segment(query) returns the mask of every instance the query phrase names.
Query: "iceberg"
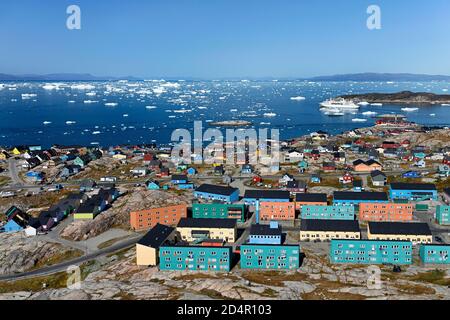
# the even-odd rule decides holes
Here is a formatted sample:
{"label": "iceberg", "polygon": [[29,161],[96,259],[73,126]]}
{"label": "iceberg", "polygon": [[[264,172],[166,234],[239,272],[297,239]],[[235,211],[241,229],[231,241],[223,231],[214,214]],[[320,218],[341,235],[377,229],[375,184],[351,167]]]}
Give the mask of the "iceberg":
{"label": "iceberg", "polygon": [[50,121],[43,121],[43,124],[46,125],[53,123]]}
{"label": "iceberg", "polygon": [[77,122],[75,121],[66,121],[67,126],[68,125],[74,124]]}
{"label": "iceberg", "polygon": [[411,108],[405,107],[407,108],[401,108],[402,111],[409,112],[413,112],[419,110],[419,108]]}
{"label": "iceberg", "polygon": [[84,104],[89,104],[98,103],[98,101],[90,100],[84,100]]}
{"label": "iceberg", "polygon": [[368,111],[361,113],[365,116],[370,116],[375,115],[378,113],[376,112],[371,111]]}
{"label": "iceberg", "polygon": [[145,108],[149,110],[158,108],[155,106],[146,106]]}
{"label": "iceberg", "polygon": [[113,107],[118,106],[118,103],[115,103],[111,102],[109,103],[105,103],[105,106],[108,106]]}
{"label": "iceberg", "polygon": [[38,96],[36,95],[38,94],[21,94],[22,99],[25,100],[30,99]]}
{"label": "iceberg", "polygon": [[75,84],[77,85],[72,85],[70,88],[74,90],[91,90],[95,89],[95,86],[94,86],[90,84]]}
{"label": "iceberg", "polygon": [[367,120],[368,119],[354,118],[353,117],[352,122],[366,122]]}
{"label": "iceberg", "polygon": [[266,117],[274,117],[278,115],[275,113],[269,112],[271,113],[264,113],[263,116]]}
{"label": "iceberg", "polygon": [[296,97],[291,97],[290,100],[297,101],[302,101],[306,99],[305,97],[301,96],[294,96]]}

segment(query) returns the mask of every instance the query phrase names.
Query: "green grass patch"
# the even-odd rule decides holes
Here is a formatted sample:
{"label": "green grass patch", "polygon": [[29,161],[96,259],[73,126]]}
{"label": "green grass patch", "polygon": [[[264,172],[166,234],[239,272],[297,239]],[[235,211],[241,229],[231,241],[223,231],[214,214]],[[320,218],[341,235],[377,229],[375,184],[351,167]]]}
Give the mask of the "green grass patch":
{"label": "green grass patch", "polygon": [[103,249],[109,247],[118,242],[127,238],[129,237],[127,236],[121,236],[123,237],[114,238],[99,244],[97,247],[99,248],[97,249]]}
{"label": "green grass patch", "polygon": [[67,287],[68,273],[62,272],[53,275],[16,280],[17,281],[4,281],[0,282],[0,293],[7,293],[23,291],[39,292],[45,289],[58,289]]}

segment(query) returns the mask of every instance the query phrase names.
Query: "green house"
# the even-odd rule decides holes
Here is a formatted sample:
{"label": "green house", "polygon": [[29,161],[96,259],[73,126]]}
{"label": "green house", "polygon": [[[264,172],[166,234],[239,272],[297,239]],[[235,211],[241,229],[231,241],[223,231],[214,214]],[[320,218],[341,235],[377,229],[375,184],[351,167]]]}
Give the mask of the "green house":
{"label": "green house", "polygon": [[446,205],[439,205],[437,206],[436,207],[436,219],[439,225],[450,225],[450,206]]}
{"label": "green house", "polygon": [[229,272],[231,267],[232,251],[232,247],[219,247],[197,246],[186,246],[177,245],[173,246],[161,246],[159,252],[160,270],[165,271],[171,271],[176,270],[180,271],[184,270],[195,271],[202,271]]}
{"label": "green house", "polygon": [[193,218],[207,218],[230,219],[235,219],[241,222],[245,221],[245,204],[235,204],[213,203],[193,203],[192,212]]}
{"label": "green house", "polygon": [[299,162],[298,167],[300,169],[307,169],[309,166],[308,162],[305,160],[303,160]]}
{"label": "green house", "polygon": [[240,247],[241,259],[240,265],[241,269],[274,269],[276,270],[280,269],[289,270],[298,269],[300,265],[300,249],[299,245],[276,245],[254,244],[245,244]]}

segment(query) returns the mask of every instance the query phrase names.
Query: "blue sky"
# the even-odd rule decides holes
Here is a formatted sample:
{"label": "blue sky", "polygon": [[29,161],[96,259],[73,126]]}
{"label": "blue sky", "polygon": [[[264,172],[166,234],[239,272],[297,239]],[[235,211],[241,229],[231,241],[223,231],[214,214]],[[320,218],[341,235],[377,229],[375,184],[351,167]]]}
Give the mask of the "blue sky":
{"label": "blue sky", "polygon": [[[233,77],[297,77],[343,73],[370,72],[404,72],[438,74],[450,74],[450,0],[370,0],[144,0],[1,0],[0,5],[0,73],[90,73],[98,75],[117,76],[131,75],[143,77],[189,77],[210,78]],[[66,29],[66,7],[72,3],[81,7],[82,30],[71,30]],[[382,14],[382,30],[371,30],[366,27],[367,7],[372,4],[380,5]]]}

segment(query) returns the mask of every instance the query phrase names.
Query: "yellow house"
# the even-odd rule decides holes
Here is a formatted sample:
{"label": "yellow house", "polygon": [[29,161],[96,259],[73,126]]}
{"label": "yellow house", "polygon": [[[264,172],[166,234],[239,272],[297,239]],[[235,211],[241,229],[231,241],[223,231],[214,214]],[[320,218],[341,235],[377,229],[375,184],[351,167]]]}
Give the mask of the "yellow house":
{"label": "yellow house", "polygon": [[114,159],[123,160],[127,158],[127,156],[123,154],[116,154],[112,156]]}
{"label": "yellow house", "polygon": [[15,147],[11,152],[13,155],[19,155],[22,153],[18,150],[19,149]]}
{"label": "yellow house", "polygon": [[361,239],[361,234],[358,221],[354,220],[341,220],[309,219],[303,219],[301,223],[300,232],[300,241],[328,241],[334,239]]}
{"label": "yellow house", "polygon": [[176,228],[180,235],[183,241],[192,242],[200,242],[203,240],[211,239],[222,240],[229,243],[233,243],[236,241],[237,231],[236,219],[224,219],[204,218],[200,219],[186,218],[181,218]]}
{"label": "yellow house", "polygon": [[159,247],[167,240],[174,238],[174,228],[160,224],[157,224],[146,234],[137,242],[136,247],[136,261],[137,265],[144,266],[156,266],[159,262]]}
{"label": "yellow house", "polygon": [[10,157],[9,156],[6,152],[7,151],[0,151],[0,160],[6,160]]}
{"label": "yellow house", "polygon": [[390,240],[407,241],[411,241],[414,245],[419,243],[426,244],[432,243],[433,237],[430,229],[427,223],[403,222],[368,222],[367,233],[368,239],[373,240]]}

